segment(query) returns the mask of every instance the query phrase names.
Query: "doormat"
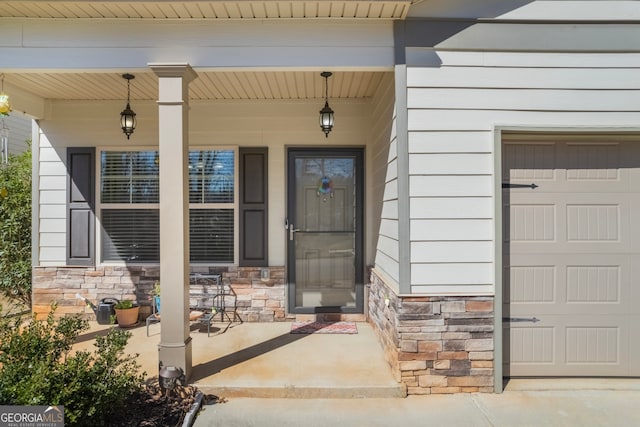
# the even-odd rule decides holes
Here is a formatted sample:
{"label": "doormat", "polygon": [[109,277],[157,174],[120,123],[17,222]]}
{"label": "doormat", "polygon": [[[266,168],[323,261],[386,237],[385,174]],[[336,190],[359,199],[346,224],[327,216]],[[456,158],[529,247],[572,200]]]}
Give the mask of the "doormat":
{"label": "doormat", "polygon": [[358,334],[356,323],[352,322],[310,322],[293,322],[291,328],[291,334],[311,334],[315,333],[320,334]]}

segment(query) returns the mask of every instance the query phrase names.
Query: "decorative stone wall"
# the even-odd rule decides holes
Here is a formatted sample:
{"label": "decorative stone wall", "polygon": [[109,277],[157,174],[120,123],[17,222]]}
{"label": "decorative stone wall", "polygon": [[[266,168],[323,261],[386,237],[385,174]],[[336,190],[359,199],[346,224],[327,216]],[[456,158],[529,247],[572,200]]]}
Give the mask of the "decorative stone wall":
{"label": "decorative stone wall", "polygon": [[269,267],[270,278],[265,280],[261,279],[261,267],[229,267],[224,269],[211,268],[212,272],[222,273],[224,279],[228,279],[237,296],[237,312],[244,321],[253,322],[263,322],[284,321],[293,319],[293,315],[287,316],[286,309],[285,286],[285,267]]}
{"label": "decorative stone wall", "polygon": [[[150,293],[156,281],[160,280],[158,264],[153,266],[110,266],[88,267],[33,267],[33,312],[40,317],[47,316],[52,302],[57,302],[57,315],[81,314],[90,319],[95,318],[93,313],[76,295],[77,293],[95,303],[104,298],[111,298],[136,300],[141,307],[141,316],[145,317],[151,313],[151,302]],[[261,268],[249,267],[209,267],[193,266],[192,272],[209,274],[220,273],[237,295],[237,313],[243,321],[256,322],[266,322],[290,320],[286,313],[285,296],[284,267],[268,267],[270,277],[266,280],[261,279]]]}
{"label": "decorative stone wall", "polygon": [[371,287],[369,297],[369,317],[385,350],[385,355],[397,379],[407,385],[408,394],[426,394],[472,392],[494,392],[494,325],[493,297],[405,296],[397,295],[373,270],[371,277]]}

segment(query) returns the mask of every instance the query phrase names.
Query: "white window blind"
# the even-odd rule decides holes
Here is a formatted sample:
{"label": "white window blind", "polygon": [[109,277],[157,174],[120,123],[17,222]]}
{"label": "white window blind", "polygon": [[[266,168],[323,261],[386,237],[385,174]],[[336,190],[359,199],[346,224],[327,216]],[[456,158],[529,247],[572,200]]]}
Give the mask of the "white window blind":
{"label": "white window blind", "polygon": [[[157,151],[102,151],[100,168],[101,172],[100,187],[102,238],[102,261],[159,262],[159,159]],[[191,262],[230,263],[234,262],[235,208],[235,150],[196,150],[189,152],[190,247]]]}

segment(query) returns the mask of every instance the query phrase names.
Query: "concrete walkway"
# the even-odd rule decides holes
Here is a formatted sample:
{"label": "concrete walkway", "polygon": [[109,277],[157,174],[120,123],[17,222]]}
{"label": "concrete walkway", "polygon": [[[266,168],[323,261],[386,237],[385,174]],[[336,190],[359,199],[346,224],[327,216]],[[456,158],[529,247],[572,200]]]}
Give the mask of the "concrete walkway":
{"label": "concrete walkway", "polygon": [[[190,382],[205,393],[228,397],[313,398],[374,398],[405,397],[406,388],[394,379],[371,325],[357,322],[358,333],[341,335],[323,334],[290,334],[291,322],[277,323],[234,323],[227,329],[228,324],[215,324],[211,336],[207,336],[206,327],[200,331],[195,324],[191,334],[192,340],[193,367]],[[130,330],[133,334],[125,351],[130,354],[139,354],[138,362],[149,377],[156,376],[158,371],[158,347],[161,323],[150,325],[150,337],[146,336],[144,324]],[[92,322],[92,330],[81,337],[75,348],[92,349],[96,334],[104,334],[110,326],[100,326]]]}
{"label": "concrete walkway", "polygon": [[333,425],[348,427],[410,427],[414,426],[445,427],[518,427],[522,426],[541,427],[570,426],[589,427],[604,426],[623,427],[640,425],[640,380],[602,382],[598,380],[573,383],[560,379],[559,384],[547,381],[548,386],[522,383],[507,388],[503,394],[469,394],[418,396],[396,399],[275,399],[230,398],[226,403],[204,406],[194,423],[195,427],[215,426],[236,427],[271,427],[302,426],[309,427]]}

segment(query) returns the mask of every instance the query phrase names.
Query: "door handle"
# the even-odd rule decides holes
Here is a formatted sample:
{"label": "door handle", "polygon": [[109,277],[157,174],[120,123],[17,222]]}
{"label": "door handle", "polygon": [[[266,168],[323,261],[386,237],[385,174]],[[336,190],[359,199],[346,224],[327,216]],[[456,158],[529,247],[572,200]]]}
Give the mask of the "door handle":
{"label": "door handle", "polygon": [[541,321],[541,319],[535,318],[537,317],[529,318],[516,318],[512,317],[506,318],[508,317],[503,317],[503,322],[515,323],[516,322],[529,322],[536,323]]}
{"label": "door handle", "polygon": [[292,241],[294,240],[294,233],[300,231],[299,229],[295,229],[293,224],[289,224],[289,240]]}

